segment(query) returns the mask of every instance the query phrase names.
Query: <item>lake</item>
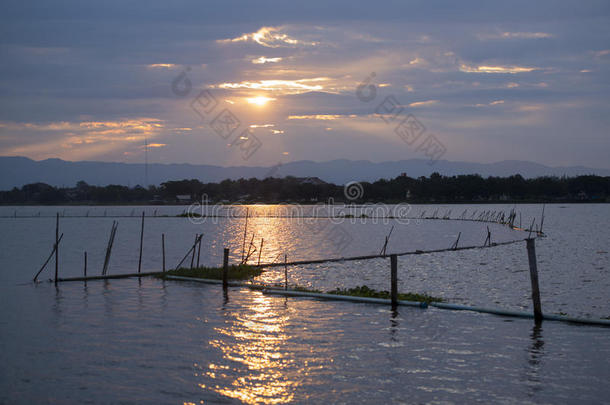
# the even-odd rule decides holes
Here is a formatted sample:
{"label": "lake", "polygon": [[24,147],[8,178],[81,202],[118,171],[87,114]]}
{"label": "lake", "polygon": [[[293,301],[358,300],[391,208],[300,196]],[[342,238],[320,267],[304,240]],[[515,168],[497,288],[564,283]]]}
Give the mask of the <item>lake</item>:
{"label": "lake", "polygon": [[[33,284],[31,280],[50,253],[55,237],[55,213],[60,212],[60,277],[82,276],[85,250],[88,256],[88,275],[100,275],[112,222],[119,221],[108,274],[137,272],[142,211],[146,211],[142,271],[159,271],[162,263],[161,234],[165,235],[166,267],[176,266],[192,245],[196,234],[203,233],[200,260],[204,265],[220,265],[224,246],[230,249],[232,262],[240,261],[244,244],[245,209],[249,214],[246,251],[252,240],[252,261],[290,261],[378,254],[394,225],[386,253],[449,248],[460,234],[459,246],[483,245],[489,225],[493,243],[523,239],[529,234],[496,224],[467,221],[421,220],[416,218],[450,210],[452,218],[488,210],[510,210],[514,205],[418,205],[388,208],[398,219],[372,219],[378,207],[342,207],[316,215],[316,206],[295,207],[264,205],[219,208],[214,218],[179,218],[187,206],[130,206],[0,207],[0,325],[0,403],[255,403],[352,402],[441,403],[485,402],[526,403],[604,402],[610,394],[606,382],[610,377],[610,329],[545,321],[537,328],[532,320],[465,312],[399,307],[396,312],[385,306],[272,296],[242,288],[230,288],[225,295],[219,286],[146,278],[52,284],[53,260],[40,277],[44,282]],[[610,316],[610,231],[610,204],[552,204],[545,207],[544,237],[536,240],[543,312],[601,319]],[[448,302],[531,312],[530,283],[525,242],[482,249],[402,256],[398,260],[399,291],[438,295]],[[362,285],[389,290],[389,259],[379,259],[290,266],[289,283],[322,290]],[[541,215],[541,205],[516,205],[524,228]],[[269,283],[283,282],[284,268],[271,268],[256,280]],[[355,216],[341,220],[329,219],[328,214]]]}

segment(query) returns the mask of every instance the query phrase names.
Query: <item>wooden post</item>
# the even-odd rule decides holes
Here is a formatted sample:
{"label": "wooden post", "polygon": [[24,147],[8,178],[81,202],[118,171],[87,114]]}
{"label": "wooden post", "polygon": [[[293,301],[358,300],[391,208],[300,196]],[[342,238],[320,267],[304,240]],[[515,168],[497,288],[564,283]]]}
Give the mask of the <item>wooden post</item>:
{"label": "wooden post", "polygon": [[531,238],[526,239],[526,243],[528,254],[532,292],[532,298],[534,310],[535,323],[540,323],[543,318],[541,306],[537,267],[535,247],[535,239]]}
{"label": "wooden post", "polygon": [[55,252],[55,284],[57,284],[58,276],[58,259],[59,239],[59,213],[57,213],[56,216],[56,225]]}
{"label": "wooden post", "polygon": [[198,250],[197,256],[197,260],[196,267],[199,268],[200,264],[200,260],[201,246],[202,238],[203,234],[202,233],[199,237]]}
{"label": "wooden post", "polygon": [[87,277],[87,253],[85,250],[84,255],[84,277]]}
{"label": "wooden post", "polygon": [[138,272],[139,274],[141,271],[142,256],[143,246],[143,240],[144,224],[145,212],[143,211],[142,213],[141,230],[140,246],[139,253]]}
{"label": "wooden post", "polygon": [[288,288],[288,278],[287,261],[287,256],[285,253],[285,267],[284,271],[285,275],[285,290],[289,289]]}
{"label": "wooden post", "polygon": [[165,260],[165,241],[164,234],[162,234],[162,269],[164,273],[166,271]]}
{"label": "wooden post", "polygon": [[228,286],[228,276],[229,256],[229,250],[228,248],[224,248],[223,257],[223,271],[222,275],[223,287],[225,290]]}
{"label": "wooden post", "polygon": [[393,253],[390,257],[391,265],[391,302],[392,306],[396,306],[398,303],[398,299],[397,276],[397,255]]}

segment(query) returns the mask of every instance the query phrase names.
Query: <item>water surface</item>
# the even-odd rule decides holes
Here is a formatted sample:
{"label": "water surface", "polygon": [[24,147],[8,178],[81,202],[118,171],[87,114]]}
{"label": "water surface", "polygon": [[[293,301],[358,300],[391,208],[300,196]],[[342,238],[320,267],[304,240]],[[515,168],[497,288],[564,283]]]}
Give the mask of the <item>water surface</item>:
{"label": "water surface", "polygon": [[[604,402],[608,396],[610,346],[607,329],[548,322],[537,328],[530,320],[510,319],[482,314],[400,307],[396,313],[383,306],[276,297],[245,289],[229,289],[226,296],[219,287],[146,278],[61,284],[43,283],[35,285],[28,282],[46,258],[53,244],[56,210],[64,213],[59,225],[64,235],[60,252],[60,275],[82,275],[82,252],[89,252],[89,274],[99,274],[112,221],[120,221],[109,273],[137,271],[140,220],[136,216],[144,208],[149,216],[182,213],[183,207],[0,207],[0,220],[0,403],[182,403],[219,402],[223,403],[354,402],[454,403],[473,402],[532,403]],[[545,230],[548,236],[537,240],[543,311],[578,316],[603,317],[610,316],[608,262],[610,205],[551,205],[546,207]],[[399,257],[400,290],[431,293],[449,301],[531,311],[525,243],[487,249]],[[484,243],[486,223],[412,220],[409,224],[357,221],[338,224],[353,237],[346,246],[333,244],[320,228],[289,218],[272,218],[250,217],[248,237],[264,238],[263,262],[284,254],[293,260],[378,253],[391,226],[395,225],[387,252],[450,247],[460,231],[463,245]],[[160,269],[160,234],[165,232],[168,268],[177,263],[187,251],[197,233],[205,233],[200,260],[207,264],[219,264],[223,246],[230,246],[233,260],[239,260],[243,241],[244,218],[194,224],[183,218],[146,218],[143,270]],[[299,266],[288,271],[291,283],[323,289],[364,285],[388,289],[389,263],[383,259]],[[490,224],[494,242],[518,239],[528,235]],[[518,206],[524,221],[540,215],[540,206]],[[282,279],[283,268],[266,272],[259,281],[274,282]],[[106,218],[75,218],[85,210],[106,210]],[[457,217],[467,206],[445,206]],[[467,207],[472,210],[509,208],[495,205]],[[437,208],[414,206],[414,217],[422,210]]]}

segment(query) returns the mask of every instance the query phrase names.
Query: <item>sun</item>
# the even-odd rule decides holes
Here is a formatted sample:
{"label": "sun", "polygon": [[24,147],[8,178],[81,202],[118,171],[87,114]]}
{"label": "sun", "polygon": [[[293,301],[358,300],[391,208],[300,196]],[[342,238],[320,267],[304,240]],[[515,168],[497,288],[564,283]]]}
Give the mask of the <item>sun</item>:
{"label": "sun", "polygon": [[269,101],[274,101],[277,99],[263,96],[256,96],[258,97],[247,98],[246,100],[248,103],[263,107],[262,106],[266,105]]}

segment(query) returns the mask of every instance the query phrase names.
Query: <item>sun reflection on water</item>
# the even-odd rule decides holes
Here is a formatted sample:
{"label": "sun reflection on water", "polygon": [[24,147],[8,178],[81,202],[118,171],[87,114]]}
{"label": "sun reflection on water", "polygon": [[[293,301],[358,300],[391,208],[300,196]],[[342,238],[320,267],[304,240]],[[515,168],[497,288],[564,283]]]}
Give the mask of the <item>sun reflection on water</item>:
{"label": "sun reflection on water", "polygon": [[209,363],[204,374],[213,381],[206,387],[225,396],[239,400],[249,404],[259,403],[278,404],[292,402],[297,381],[291,380],[289,373],[283,373],[294,361],[285,356],[282,346],[289,337],[285,331],[285,325],[290,317],[280,314],[272,304],[272,298],[259,294],[252,294],[251,305],[236,312],[228,312],[224,327],[214,328],[221,338],[209,341],[210,346],[221,351],[225,364]]}

